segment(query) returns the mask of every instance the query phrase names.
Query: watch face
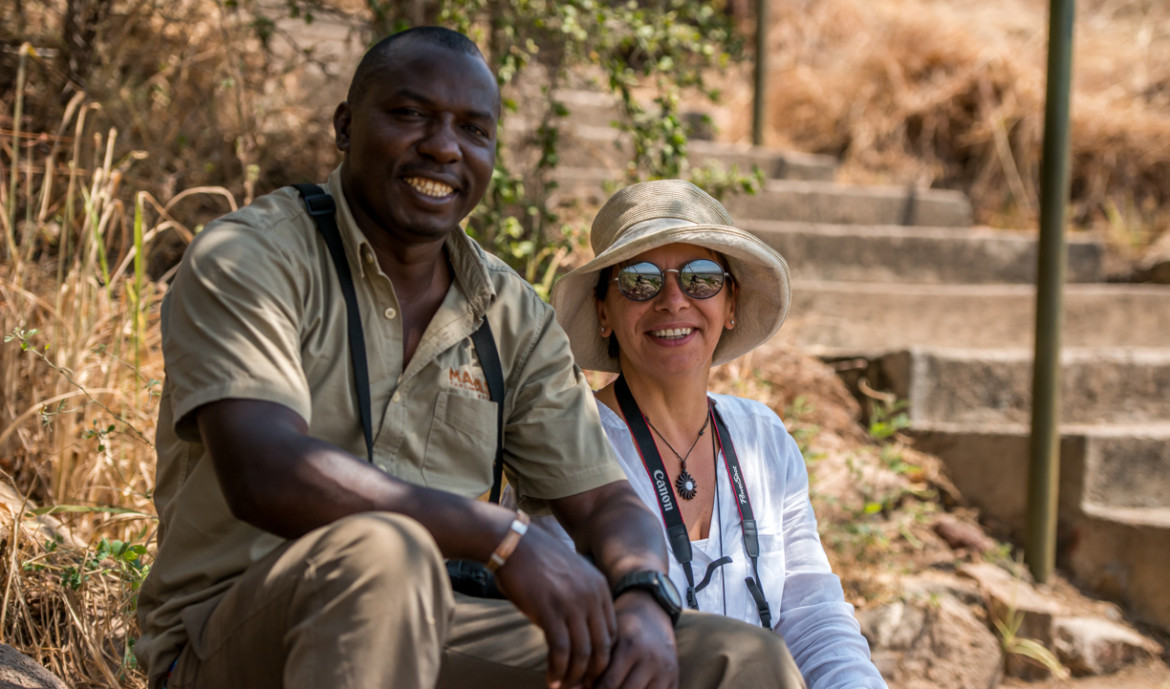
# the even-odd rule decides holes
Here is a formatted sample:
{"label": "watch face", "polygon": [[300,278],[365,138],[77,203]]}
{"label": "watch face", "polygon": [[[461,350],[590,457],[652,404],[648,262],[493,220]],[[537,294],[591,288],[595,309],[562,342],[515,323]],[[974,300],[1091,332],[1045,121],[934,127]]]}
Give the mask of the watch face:
{"label": "watch face", "polygon": [[663,594],[674,606],[682,608],[682,600],[679,592],[676,587],[668,576],[659,574],[659,584]]}

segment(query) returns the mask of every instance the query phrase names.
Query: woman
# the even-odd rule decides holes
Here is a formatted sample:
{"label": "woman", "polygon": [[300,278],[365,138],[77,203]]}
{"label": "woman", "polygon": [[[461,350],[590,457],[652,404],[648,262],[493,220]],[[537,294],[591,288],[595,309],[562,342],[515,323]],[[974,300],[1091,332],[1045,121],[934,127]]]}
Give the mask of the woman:
{"label": "woman", "polygon": [[779,330],[790,304],[788,269],[783,257],[751,234],[737,228],[722,205],[694,185],[677,179],[636,184],[618,191],[602,208],[591,227],[595,259],[564,276],[553,289],[552,302],[580,367],[619,374],[618,379],[596,392],[601,418],[614,450],[641,499],[661,518],[673,556],[669,575],[691,609],[720,613],[774,629],[784,637],[811,689],[885,687],[820,542],[809,497],[807,471],[797,446],[779,418],[765,405],[751,400],[707,393],[711,367],[749,352]]}

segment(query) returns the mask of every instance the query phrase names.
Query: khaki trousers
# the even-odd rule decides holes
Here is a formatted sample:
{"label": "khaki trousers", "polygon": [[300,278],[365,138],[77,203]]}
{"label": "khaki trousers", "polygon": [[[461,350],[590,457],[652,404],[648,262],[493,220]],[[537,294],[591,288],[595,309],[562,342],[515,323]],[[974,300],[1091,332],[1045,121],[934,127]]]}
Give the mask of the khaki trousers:
{"label": "khaki trousers", "polygon": [[[430,534],[415,521],[387,512],[351,516],[286,544],[251,567],[221,599],[183,616],[190,637],[166,686],[173,689],[543,689],[547,650],[542,633],[508,601],[470,598],[451,592],[443,560]],[[676,628],[681,688],[799,688],[805,685],[783,640],[773,632],[722,617],[687,611]]]}

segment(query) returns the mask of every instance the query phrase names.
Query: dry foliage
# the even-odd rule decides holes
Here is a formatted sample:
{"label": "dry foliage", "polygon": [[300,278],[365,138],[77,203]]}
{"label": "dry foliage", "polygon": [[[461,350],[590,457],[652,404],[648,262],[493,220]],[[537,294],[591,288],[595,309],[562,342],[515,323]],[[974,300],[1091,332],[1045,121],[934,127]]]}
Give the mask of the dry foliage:
{"label": "dry foliage", "polygon": [[[7,56],[14,64],[9,125],[0,137],[0,235],[0,332],[0,496],[0,537],[5,555],[0,570],[4,593],[0,616],[0,640],[26,652],[75,687],[141,687],[144,683],[129,651],[136,632],[132,614],[137,588],[148,569],[155,521],[150,500],[154,471],[154,424],[162,376],[157,307],[163,286],[150,278],[151,257],[168,242],[182,245],[191,238],[193,227],[176,219],[178,205],[197,197],[221,211],[236,207],[235,197],[224,188],[195,186],[169,196],[164,205],[148,189],[168,186],[147,183],[150,154],[124,146],[114,123],[133,110],[140,120],[123,123],[137,140],[165,135],[166,123],[146,134],[148,108],[124,107],[113,94],[101,105],[67,79],[61,107],[52,106],[56,54],[27,45]],[[151,89],[127,88],[121,95],[130,100]],[[56,513],[66,524],[50,520],[45,511]],[[126,60],[147,59],[133,50]],[[184,217],[199,216],[187,206]]]}
{"label": "dry foliage", "polygon": [[[1035,227],[1044,111],[1049,3],[1045,0],[995,0],[973,3],[962,0],[781,0],[771,3],[768,142],[838,156],[843,162],[842,175],[855,182],[929,185],[963,190],[970,195],[980,222],[1001,226]],[[1102,229],[1119,250],[1146,246],[1170,222],[1170,6],[1154,0],[1092,0],[1077,4],[1074,44],[1074,79],[1071,118],[1073,223],[1081,227]],[[741,140],[749,135],[750,79],[744,78],[728,88],[724,110],[715,117],[728,139]]]}

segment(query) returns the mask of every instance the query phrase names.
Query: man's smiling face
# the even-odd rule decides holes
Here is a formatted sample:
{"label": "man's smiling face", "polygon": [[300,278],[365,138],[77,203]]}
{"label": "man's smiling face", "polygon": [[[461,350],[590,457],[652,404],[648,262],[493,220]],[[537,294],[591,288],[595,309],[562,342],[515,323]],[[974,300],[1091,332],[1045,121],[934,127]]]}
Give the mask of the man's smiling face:
{"label": "man's smiling face", "polygon": [[495,79],[483,58],[423,40],[407,38],[395,43],[356,102],[340,104],[334,118],[337,147],[345,153],[341,174],[348,201],[360,228],[375,243],[379,233],[388,233],[393,239],[407,244],[429,242],[445,238],[474,209],[486,191],[494,166],[500,94]]}

